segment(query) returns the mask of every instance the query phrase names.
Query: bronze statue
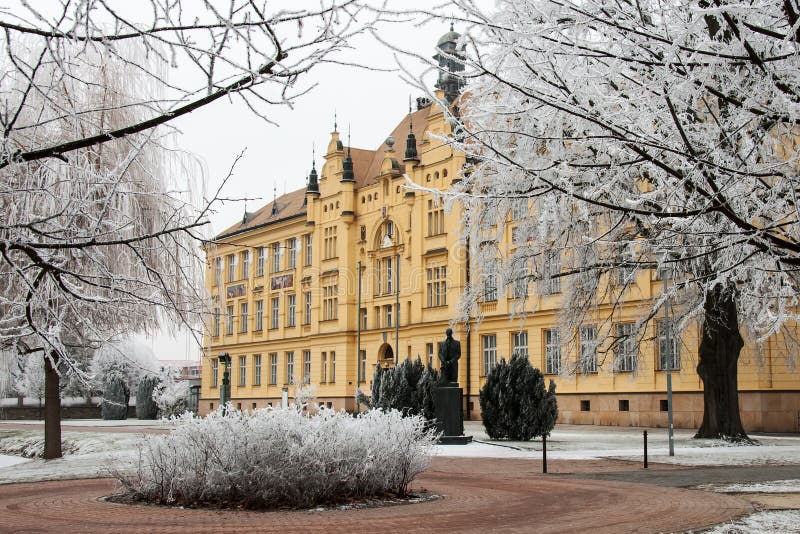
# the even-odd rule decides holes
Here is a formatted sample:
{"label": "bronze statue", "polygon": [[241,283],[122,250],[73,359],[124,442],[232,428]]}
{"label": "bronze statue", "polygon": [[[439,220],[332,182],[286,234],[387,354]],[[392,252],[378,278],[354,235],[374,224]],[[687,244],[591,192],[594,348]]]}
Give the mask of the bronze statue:
{"label": "bronze statue", "polygon": [[446,382],[457,383],[458,379],[458,361],[461,355],[460,342],[452,338],[453,331],[450,327],[446,329],[446,340],[439,342],[438,355],[441,365],[441,374],[442,380]]}

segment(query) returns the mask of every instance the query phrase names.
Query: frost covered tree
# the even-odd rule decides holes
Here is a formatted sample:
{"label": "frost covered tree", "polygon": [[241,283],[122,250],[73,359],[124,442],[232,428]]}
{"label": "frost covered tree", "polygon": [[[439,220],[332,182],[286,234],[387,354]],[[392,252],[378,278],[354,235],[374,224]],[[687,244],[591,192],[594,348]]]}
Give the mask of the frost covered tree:
{"label": "frost covered tree", "polygon": [[158,408],[159,417],[164,418],[174,417],[183,414],[187,409],[190,391],[189,382],[179,379],[179,370],[171,367],[165,367],[159,374],[159,380],[152,392],[152,397]]}
{"label": "frost covered tree", "polygon": [[127,390],[131,392],[137,390],[139,382],[143,377],[156,374],[160,367],[159,363],[152,351],[149,347],[142,343],[129,340],[108,343],[101,347],[94,353],[90,367],[92,382],[97,390],[103,391],[103,386],[112,379],[119,378],[124,383]]}
{"label": "frost covered tree", "polygon": [[[466,209],[466,224],[477,265],[500,265],[501,277],[515,290],[537,280],[540,293],[563,293],[563,331],[579,335],[580,325],[606,318],[602,334],[613,340],[610,358],[621,343],[642,341],[646,327],[669,301],[675,312],[674,327],[679,331],[698,321],[701,325],[698,372],[704,384],[704,420],[697,436],[746,438],[738,412],[737,363],[745,336],[759,343],[776,333],[796,328],[800,231],[797,211],[800,68],[800,6],[793,0],[778,2],[758,0],[745,4],[710,0],[670,3],[646,0],[629,3],[606,0],[499,0],[491,13],[469,0],[457,0],[463,21],[474,25],[464,43],[468,48],[467,94],[460,104],[455,143],[467,152],[473,164],[455,191]],[[616,310],[635,292],[638,269],[670,270],[672,282],[665,298],[657,298],[631,332],[612,328]],[[474,276],[466,308],[479,300],[487,274]],[[514,223],[514,253],[499,250],[503,230]],[[584,363],[577,357],[562,372],[580,372]],[[566,334],[561,342],[575,341]]]}
{"label": "frost covered tree", "polygon": [[[192,3],[151,1],[131,3],[61,0],[39,5],[23,2],[0,12],[2,72],[0,79],[0,212],[0,348],[5,359],[32,357],[45,359],[45,458],[61,456],[59,393],[60,368],[80,372],[69,355],[75,349],[91,349],[134,332],[148,333],[167,320],[183,323],[200,336],[202,257],[195,246],[215,197],[204,199],[196,182],[197,166],[174,150],[168,122],[224,98],[239,96],[256,114],[268,121],[270,105],[289,104],[309,88],[301,85],[302,75],[321,62],[333,61],[349,37],[370,23],[355,0],[326,0],[309,9],[242,0]],[[168,74],[182,68],[178,80]]]}

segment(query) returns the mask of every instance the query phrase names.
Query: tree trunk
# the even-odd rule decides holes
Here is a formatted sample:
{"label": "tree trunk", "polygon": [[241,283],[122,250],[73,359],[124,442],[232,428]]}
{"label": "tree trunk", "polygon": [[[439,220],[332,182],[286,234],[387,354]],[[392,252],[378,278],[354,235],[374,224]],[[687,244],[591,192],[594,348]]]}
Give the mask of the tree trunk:
{"label": "tree trunk", "polygon": [[61,421],[60,402],[60,377],[56,368],[59,357],[57,353],[53,351],[50,359],[45,355],[45,415],[44,430],[45,440],[44,453],[43,457],[46,459],[60,458],[62,455],[61,440],[61,429],[60,425]]}
{"label": "tree trunk", "polygon": [[702,425],[694,437],[698,438],[727,439],[736,441],[749,439],[742,425],[739,410],[738,385],[738,360],[744,343],[739,330],[735,288],[731,286],[717,286],[706,291],[706,299],[704,309],[704,321],[699,349],[699,360],[697,371],[704,384],[704,412]]}

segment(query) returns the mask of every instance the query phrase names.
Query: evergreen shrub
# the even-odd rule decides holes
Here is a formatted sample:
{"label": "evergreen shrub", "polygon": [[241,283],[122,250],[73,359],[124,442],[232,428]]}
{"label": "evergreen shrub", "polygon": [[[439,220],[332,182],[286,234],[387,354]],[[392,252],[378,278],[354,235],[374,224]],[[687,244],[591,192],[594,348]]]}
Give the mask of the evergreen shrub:
{"label": "evergreen shrub", "polygon": [[158,407],[153,397],[153,391],[160,380],[154,375],[145,375],[139,382],[136,394],[136,415],[139,420],[153,420],[157,418],[158,414]]}
{"label": "evergreen shrub", "polygon": [[491,439],[507,439],[515,441],[525,441],[540,436],[547,436],[555,425],[558,412],[555,391],[555,382],[551,379],[548,388],[545,388],[544,377],[538,369],[532,367],[526,356],[515,355],[508,363],[503,359],[494,367],[487,377],[479,397],[484,428]]}
{"label": "evergreen shrub", "polygon": [[130,393],[125,381],[121,376],[113,375],[105,382],[103,390],[103,399],[101,407],[101,415],[104,420],[122,420],[127,418],[128,405]]}
{"label": "evergreen shrub", "polygon": [[377,364],[374,371],[370,399],[359,394],[359,401],[374,409],[391,410],[396,410],[408,416],[421,415],[427,420],[432,422],[435,418],[434,405],[434,389],[440,380],[440,372],[429,365],[424,365],[418,357],[413,361],[408,358],[394,368],[384,369]]}

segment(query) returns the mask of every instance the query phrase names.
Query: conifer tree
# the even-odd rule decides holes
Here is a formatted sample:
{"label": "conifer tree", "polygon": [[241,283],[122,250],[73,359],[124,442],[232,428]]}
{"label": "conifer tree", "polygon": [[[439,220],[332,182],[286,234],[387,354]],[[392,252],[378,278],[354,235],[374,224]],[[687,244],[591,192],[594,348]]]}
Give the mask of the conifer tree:
{"label": "conifer tree", "polygon": [[137,387],[136,398],[136,415],[139,420],[149,420],[156,419],[158,415],[158,408],[153,398],[153,391],[159,380],[155,375],[147,375],[141,378]]}
{"label": "conifer tree", "polygon": [[538,436],[547,436],[554,426],[557,416],[557,404],[555,394],[555,383],[551,379],[549,388],[545,388],[543,374],[537,369],[532,367],[528,359],[521,355],[514,355],[508,363],[503,359],[492,369],[479,396],[484,426],[488,435],[493,439],[508,439],[516,441],[526,441]]}
{"label": "conifer tree", "polygon": [[103,398],[101,409],[102,418],[105,420],[121,420],[127,418],[127,411],[129,399],[129,391],[123,378],[115,375],[111,377],[104,387]]}

